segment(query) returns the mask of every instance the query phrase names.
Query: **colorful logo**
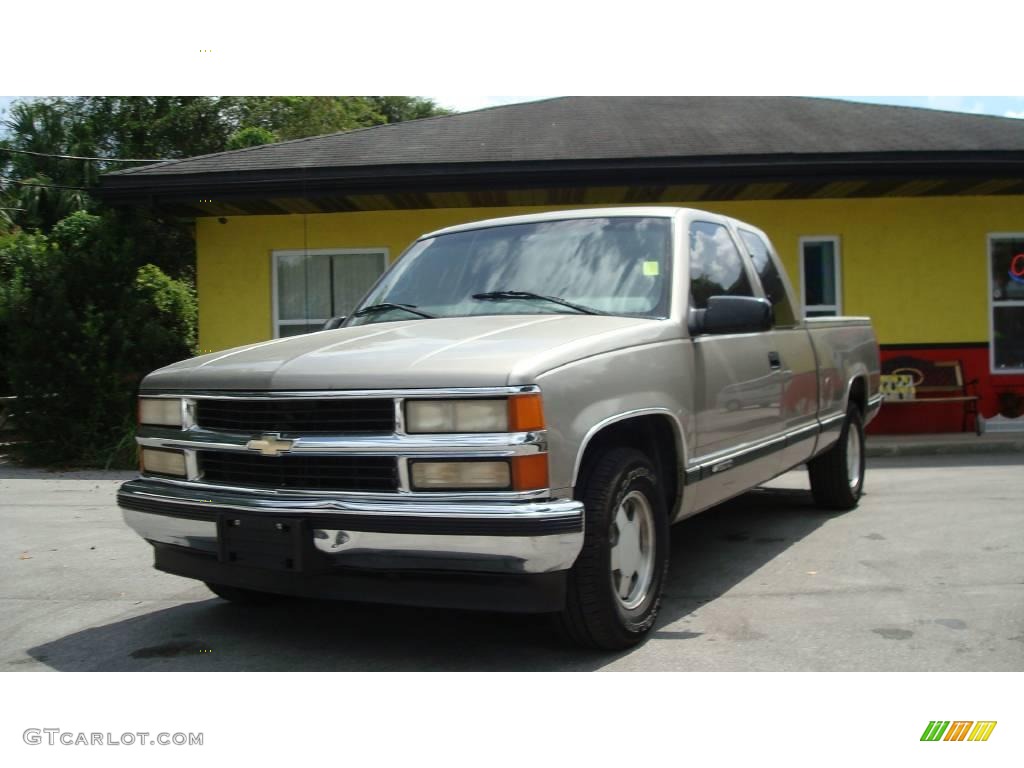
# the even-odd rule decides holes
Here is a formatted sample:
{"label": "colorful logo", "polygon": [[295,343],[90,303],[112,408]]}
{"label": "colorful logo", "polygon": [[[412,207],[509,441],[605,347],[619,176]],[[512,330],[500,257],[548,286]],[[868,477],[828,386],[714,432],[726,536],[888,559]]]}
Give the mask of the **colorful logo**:
{"label": "colorful logo", "polygon": [[996,726],[997,721],[930,721],[920,740],[925,741],[987,741]]}
{"label": "colorful logo", "polygon": [[1009,274],[1010,279],[1018,283],[1024,283],[1024,253],[1019,253],[1012,258],[1008,275]]}

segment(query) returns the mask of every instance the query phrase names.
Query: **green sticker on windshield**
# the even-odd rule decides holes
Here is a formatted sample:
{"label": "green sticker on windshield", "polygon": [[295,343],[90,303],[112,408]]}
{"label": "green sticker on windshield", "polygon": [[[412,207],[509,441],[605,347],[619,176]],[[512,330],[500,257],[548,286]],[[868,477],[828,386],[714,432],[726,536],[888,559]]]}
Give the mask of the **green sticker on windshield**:
{"label": "green sticker on windshield", "polygon": [[659,276],[659,268],[660,266],[658,261],[643,261],[643,276],[654,277]]}

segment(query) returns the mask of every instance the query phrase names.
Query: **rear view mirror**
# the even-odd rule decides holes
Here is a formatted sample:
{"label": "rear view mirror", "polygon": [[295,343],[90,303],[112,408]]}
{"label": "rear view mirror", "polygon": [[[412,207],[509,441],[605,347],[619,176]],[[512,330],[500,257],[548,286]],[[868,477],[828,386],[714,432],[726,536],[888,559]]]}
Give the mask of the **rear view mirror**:
{"label": "rear view mirror", "polygon": [[761,298],[723,295],[709,297],[706,309],[691,311],[690,330],[693,335],[706,334],[750,333],[766,331],[772,327],[773,319],[772,305],[768,300]]}

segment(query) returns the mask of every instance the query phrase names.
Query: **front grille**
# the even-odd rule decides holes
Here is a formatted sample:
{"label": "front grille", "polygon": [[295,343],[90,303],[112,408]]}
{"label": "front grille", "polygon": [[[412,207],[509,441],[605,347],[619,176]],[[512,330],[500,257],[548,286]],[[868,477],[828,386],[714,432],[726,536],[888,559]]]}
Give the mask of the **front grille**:
{"label": "front grille", "polygon": [[270,488],[336,491],[370,491],[391,492],[397,489],[398,481],[397,462],[394,457],[289,455],[273,457],[216,451],[200,451],[196,454],[203,481],[216,484]]}
{"label": "front grille", "polygon": [[395,430],[394,400],[388,398],[366,399],[317,399],[290,398],[261,400],[196,400],[196,424],[202,428],[249,433],[268,432],[314,434],[390,433]]}

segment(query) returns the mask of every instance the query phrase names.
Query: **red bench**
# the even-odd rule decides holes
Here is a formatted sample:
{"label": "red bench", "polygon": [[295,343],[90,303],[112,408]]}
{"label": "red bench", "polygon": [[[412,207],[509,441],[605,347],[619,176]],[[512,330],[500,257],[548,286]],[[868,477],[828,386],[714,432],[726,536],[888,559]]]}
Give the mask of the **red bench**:
{"label": "red bench", "polygon": [[965,381],[960,360],[944,361],[934,361],[906,356],[899,356],[883,361],[882,375],[911,375],[914,389],[912,397],[901,399],[886,398],[885,405],[914,405],[946,403],[963,403],[963,431],[967,431],[971,417],[973,417],[975,432],[981,435],[981,424],[978,406],[981,397],[977,393],[978,379]]}

